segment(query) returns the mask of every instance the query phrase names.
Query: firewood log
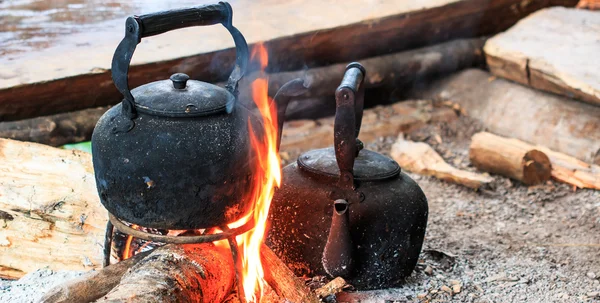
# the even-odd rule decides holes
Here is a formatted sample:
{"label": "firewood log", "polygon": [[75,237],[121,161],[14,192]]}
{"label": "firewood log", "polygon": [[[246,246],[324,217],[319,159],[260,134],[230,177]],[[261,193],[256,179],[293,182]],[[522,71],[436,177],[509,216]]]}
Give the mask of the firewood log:
{"label": "firewood log", "polygon": [[28,272],[44,267],[56,270],[89,270],[101,267],[103,256],[102,246],[108,214],[101,204],[96,190],[90,153],[71,150],[64,150],[39,144],[4,139],[0,139],[0,208],[0,276],[10,278],[19,278]]}
{"label": "firewood log", "polygon": [[329,282],[325,285],[315,290],[315,292],[319,298],[323,299],[331,295],[334,295],[342,291],[342,289],[346,286],[346,282],[343,278],[339,277],[336,277],[336,278]]}
{"label": "firewood log", "polygon": [[484,175],[458,169],[449,165],[433,148],[426,143],[420,142],[405,141],[401,133],[398,139],[393,145],[390,153],[392,158],[399,163],[402,168],[415,173],[425,175],[432,176],[446,181],[460,184],[472,188],[477,189],[486,186],[492,182],[493,178]]}
{"label": "firewood log", "polygon": [[39,302],[48,303],[86,303],[94,301],[105,295],[117,285],[126,271],[139,261],[147,256],[151,252],[141,252],[130,258],[109,266],[97,271],[93,271],[76,279],[57,286],[45,293]]}
{"label": "firewood log", "polygon": [[[364,1],[344,1],[345,7],[323,8],[323,0],[299,1],[237,1],[234,6],[236,13],[234,25],[253,30],[251,43],[264,40],[270,54],[269,69],[277,71],[286,71],[354,60],[415,48],[460,38],[490,35],[503,31],[528,14],[545,7],[556,5],[574,6],[578,0],[466,0],[404,1],[398,2],[382,1],[367,9]],[[0,121],[24,119],[119,103],[122,97],[112,83],[109,67],[115,40],[105,39],[85,44],[80,34],[74,44],[81,45],[73,48],[42,48],[24,58],[10,52],[0,58],[0,73],[3,77],[0,87]],[[134,61],[145,62],[129,69],[129,84],[132,88],[148,82],[166,78],[174,72],[186,72],[194,79],[201,79],[212,83],[227,79],[236,57],[229,37],[224,37],[222,32],[213,29],[201,32],[202,39],[191,39],[188,31],[171,33],[167,36],[148,39],[144,46],[145,51],[137,52]],[[256,22],[256,15],[267,10],[277,19],[268,18],[268,22]],[[287,17],[301,6],[304,13],[293,18]],[[187,47],[180,47],[184,40]],[[123,22],[116,23],[120,28]],[[111,43],[101,44],[105,40]]]}
{"label": "firewood log", "polygon": [[[360,61],[368,71],[365,82],[366,88],[386,86],[391,90],[400,85],[405,85],[431,77],[452,72],[469,67],[483,65],[485,61],[482,50],[485,39],[463,39],[440,44],[435,46],[366,59]],[[97,120],[109,107],[101,107],[23,120],[0,123],[0,138],[5,138],[42,143],[54,146],[89,140]],[[346,63],[292,72],[274,73],[269,75],[269,93],[272,97],[282,85],[293,79],[300,78],[306,78],[310,85],[309,93],[291,103],[286,117],[299,118],[318,118],[335,113],[335,102],[333,95],[344,74]],[[256,73],[247,76],[243,81],[241,91],[247,91],[249,83],[258,76]],[[250,93],[241,93],[240,101],[251,105]],[[372,100],[368,105],[377,105],[384,101],[379,98],[371,98],[366,101]]]}
{"label": "firewood log", "polygon": [[[527,17],[508,30],[489,39],[486,43],[484,48],[488,65],[493,74],[539,89],[600,106],[600,82],[596,79],[600,78],[600,61],[589,58],[597,58],[600,51],[600,44],[598,44],[598,26],[600,26],[600,17],[597,12],[579,9],[559,7],[553,7],[541,10]],[[581,5],[590,8],[600,9],[600,1],[596,0]],[[569,47],[555,47],[562,44]]]}
{"label": "firewood log", "polygon": [[[512,155],[506,149],[518,149],[530,151],[536,151],[547,156],[551,169],[551,177],[555,180],[581,188],[588,188],[600,190],[600,166],[586,163],[575,158],[552,150],[546,147],[539,145],[535,146],[516,139],[510,139],[484,132],[474,135],[471,146],[470,155],[475,153],[476,161],[484,166],[481,168],[487,171],[506,171],[511,164],[506,162],[508,159],[507,155]],[[528,168],[535,174],[540,173],[546,174],[547,163],[541,167],[539,162],[536,166]],[[516,167],[518,159],[514,158],[513,162]],[[492,160],[500,158],[500,160],[494,161]],[[478,164],[474,163],[478,168]]]}
{"label": "firewood log", "polygon": [[483,171],[489,172],[509,177],[520,181],[528,185],[538,184],[548,180],[551,176],[551,164],[550,160],[546,154],[519,140],[500,137],[486,132],[481,132],[473,135],[469,151],[469,157],[474,166]]}
{"label": "firewood log", "polygon": [[431,83],[423,88],[407,93],[411,97],[446,100],[458,103],[467,114],[482,123],[490,132],[503,136],[514,138],[537,145],[543,145],[555,151],[572,156],[588,163],[600,164],[600,107],[574,101],[570,99],[532,89],[518,84],[494,77],[489,73],[476,69],[470,69]]}
{"label": "firewood log", "polygon": [[222,302],[230,292],[234,283],[235,274],[233,260],[230,250],[224,247],[218,247],[212,244],[191,244],[187,245],[168,245],[158,248],[130,268],[123,276],[117,286],[96,302],[100,303],[115,302],[200,302],[205,303]]}
{"label": "firewood log", "polygon": [[263,244],[261,250],[261,258],[264,268],[264,277],[266,281],[280,297],[291,303],[316,303],[320,302],[317,296],[298,278],[295,275],[270,248]]}

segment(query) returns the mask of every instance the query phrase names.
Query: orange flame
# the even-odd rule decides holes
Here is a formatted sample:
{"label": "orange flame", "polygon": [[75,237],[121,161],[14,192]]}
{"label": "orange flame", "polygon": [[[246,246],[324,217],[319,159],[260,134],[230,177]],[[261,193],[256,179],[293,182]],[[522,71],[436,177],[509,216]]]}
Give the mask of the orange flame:
{"label": "orange flame", "polygon": [[[263,268],[260,257],[260,251],[266,232],[268,214],[275,187],[279,187],[281,179],[281,164],[277,145],[278,131],[277,112],[272,100],[268,95],[268,82],[267,77],[257,79],[251,84],[252,96],[261,116],[263,124],[263,130],[255,130],[249,122],[248,126],[250,131],[250,141],[252,149],[256,155],[254,171],[254,183],[251,191],[246,198],[254,202],[253,213],[235,222],[228,224],[229,229],[241,226],[253,218],[256,226],[251,230],[236,237],[242,258],[242,285],[246,302],[259,302],[262,297],[265,285]],[[258,57],[262,71],[266,68],[268,61],[267,49],[260,43],[253,51],[252,58]],[[214,244],[222,246],[229,246],[225,240]],[[257,135],[258,132],[265,135]]]}
{"label": "orange flame", "polygon": [[[242,276],[243,287],[247,302],[258,302],[262,296],[265,282],[260,255],[260,251],[266,231],[268,213],[274,193],[275,187],[279,187],[281,179],[281,162],[278,152],[277,141],[278,135],[276,106],[272,106],[272,99],[268,97],[268,79],[264,77],[255,80],[251,85],[253,99],[261,115],[264,128],[261,132],[265,135],[259,138],[249,123],[251,146],[257,156],[254,190],[251,197],[255,201],[253,214],[256,224],[255,228],[240,236],[240,243],[242,250],[243,267]],[[257,56],[263,70],[267,67],[268,61],[267,51],[263,44],[259,44],[253,51],[252,57]]]}

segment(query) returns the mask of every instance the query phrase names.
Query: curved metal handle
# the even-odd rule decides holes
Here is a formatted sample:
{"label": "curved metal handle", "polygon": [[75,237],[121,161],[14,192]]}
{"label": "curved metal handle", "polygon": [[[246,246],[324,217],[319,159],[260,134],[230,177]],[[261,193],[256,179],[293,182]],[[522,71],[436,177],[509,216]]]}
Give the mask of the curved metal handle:
{"label": "curved metal handle", "polygon": [[339,185],[344,188],[354,189],[354,182],[353,171],[354,161],[359,150],[360,142],[357,138],[359,133],[362,119],[364,103],[364,87],[363,82],[366,72],[363,66],[355,61],[347,66],[345,74],[343,79],[335,94],[336,98],[336,112],[334,126],[334,147],[337,161],[340,172],[340,176]]}
{"label": "curved metal handle", "polygon": [[162,12],[130,17],[126,21],[126,29],[125,36],[116,49],[112,61],[112,78],[117,88],[124,96],[123,113],[132,120],[136,115],[133,98],[128,85],[128,70],[135,49],[143,37],[147,37],[163,33],[172,30],[193,26],[213,25],[220,23],[229,31],[234,40],[236,48],[236,63],[225,88],[237,97],[237,87],[239,80],[243,77],[246,70],[249,54],[247,43],[242,34],[232,24],[233,12],[229,2],[219,2],[218,4],[206,5],[190,8]]}

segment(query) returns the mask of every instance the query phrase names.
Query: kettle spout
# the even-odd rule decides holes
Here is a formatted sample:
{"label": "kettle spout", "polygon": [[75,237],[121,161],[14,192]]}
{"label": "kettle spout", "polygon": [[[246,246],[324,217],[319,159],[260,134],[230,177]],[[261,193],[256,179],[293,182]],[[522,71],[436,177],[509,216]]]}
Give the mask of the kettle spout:
{"label": "kettle spout", "polygon": [[296,97],[302,95],[308,91],[308,85],[303,79],[297,78],[286,83],[278,90],[272,102],[271,107],[276,106],[277,110],[278,132],[279,135],[277,143],[277,148],[279,148],[281,140],[283,125],[285,118],[285,114],[288,104],[292,97]]}
{"label": "kettle spout", "polygon": [[349,278],[353,268],[353,246],[350,231],[348,201],[341,199],[334,201],[334,211],[332,217],[332,221],[326,245],[323,252],[322,263],[326,272],[333,277],[339,276],[345,278]]}

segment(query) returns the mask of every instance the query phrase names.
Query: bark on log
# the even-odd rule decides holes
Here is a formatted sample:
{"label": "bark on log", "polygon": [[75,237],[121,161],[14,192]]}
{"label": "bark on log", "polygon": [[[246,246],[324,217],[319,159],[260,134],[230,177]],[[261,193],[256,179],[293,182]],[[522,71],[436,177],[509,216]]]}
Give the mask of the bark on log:
{"label": "bark on log", "polygon": [[[366,88],[371,88],[385,86],[391,89],[401,87],[433,77],[458,71],[470,67],[481,66],[485,65],[482,48],[486,39],[479,38],[475,39],[464,39],[452,41],[433,46],[387,55],[359,60],[367,72],[364,84]],[[273,74],[269,79],[269,94],[274,95],[281,86],[289,81],[298,78],[306,79],[310,85],[310,89],[303,97],[315,97],[332,95],[341,82],[348,62],[339,64],[305,70]]]}
{"label": "bark on log", "polygon": [[126,272],[130,268],[139,261],[147,256],[151,252],[143,252],[137,254],[130,258],[96,271],[91,272],[74,280],[65,283],[57,286],[49,290],[40,300],[40,302],[47,303],[86,303],[95,301],[105,295],[119,284],[122,277]]}
{"label": "bark on log", "polygon": [[[485,64],[482,49],[485,39],[463,39],[449,42],[426,48],[360,60],[367,71],[366,88],[380,87],[385,86],[391,90],[396,87],[405,85],[443,74],[449,73],[466,68]],[[0,138],[7,138],[41,143],[56,146],[89,140],[97,121],[109,107],[95,108],[24,120],[0,123]],[[276,73],[269,75],[269,94],[273,97],[281,86],[291,80],[298,78],[305,78],[311,83],[308,93],[298,100],[292,101],[287,110],[286,117],[294,119],[315,119],[335,113],[335,100],[333,95],[343,76],[347,63],[343,63],[324,67],[292,72]],[[257,76],[253,74],[248,76],[242,85],[241,91],[248,91],[247,85]],[[371,106],[379,104],[385,100],[376,98],[376,103],[372,102],[367,104]],[[250,94],[242,94],[241,98],[246,99]],[[251,104],[252,100],[242,100]]]}
{"label": "bark on log", "polygon": [[45,266],[54,270],[86,270],[98,268],[102,265],[102,246],[107,219],[107,213],[100,203],[97,193],[90,154],[72,150],[63,150],[39,144],[0,139],[0,208],[0,276],[8,278],[19,278],[28,272]]}
{"label": "bark on log", "polygon": [[[313,67],[365,58],[433,44],[455,39],[491,35],[505,30],[530,13],[545,7],[557,5],[574,6],[578,0],[464,0],[441,2],[445,5],[399,13],[390,13],[386,16],[344,25],[344,20],[334,20],[337,27],[322,29],[311,28],[308,32],[288,33],[284,36],[271,35],[265,43],[270,55],[269,64],[270,71],[288,71],[300,69],[304,66]],[[122,98],[112,83],[108,65],[93,65],[83,69],[87,74],[73,71],[75,67],[65,63],[65,72],[56,72],[64,69],[55,65],[51,72],[56,76],[41,79],[39,75],[46,75],[35,68],[14,65],[22,60],[4,61],[9,67],[5,67],[6,74],[13,75],[15,70],[27,71],[34,69],[35,73],[17,73],[23,79],[33,78],[39,80],[33,81],[25,80],[24,84],[0,89],[0,121],[25,119],[119,103]],[[177,59],[149,60],[147,64],[133,66],[129,72],[129,83],[132,88],[159,79],[164,79],[173,72],[186,72],[193,78],[211,82],[218,82],[226,79],[230,71],[227,67],[232,66],[235,59],[234,50],[230,49],[208,52]],[[64,60],[59,63],[66,62],[74,56],[67,52]],[[364,43],[371,40],[376,36],[376,43]],[[335,14],[344,19],[346,14]],[[281,35],[278,28],[272,31]],[[95,48],[105,50],[104,46]],[[109,58],[103,62],[111,62]]]}
{"label": "bark on log", "polygon": [[538,184],[549,180],[551,176],[551,164],[550,160],[546,154],[519,140],[500,137],[486,132],[483,132],[473,135],[469,151],[469,156],[471,163],[480,170],[497,174],[512,178],[520,181],[528,185]]}
{"label": "bark on log", "polygon": [[[425,125],[430,122],[450,122],[457,118],[455,111],[447,107],[436,107],[431,101],[419,100],[414,100],[410,101],[406,101],[383,107],[378,107],[364,111],[361,129],[359,137],[363,142],[368,143],[373,141],[382,136],[395,136],[400,132],[409,132]],[[314,120],[306,120],[290,121],[284,125],[281,146],[281,151],[306,150],[331,146],[333,143],[333,136],[334,116],[313,121]]]}
{"label": "bark on log", "polygon": [[[598,43],[598,27],[600,27],[600,14],[585,10],[554,7],[539,11],[521,21],[507,31],[489,39],[484,48],[489,68],[493,74],[539,89],[579,100],[600,106],[600,60],[589,60],[597,57],[600,52],[600,43]],[[555,47],[562,44],[569,47]]]}
{"label": "bark on log", "polygon": [[226,247],[218,247],[212,244],[192,244],[188,245],[167,245],[156,249],[146,257],[135,264],[121,279],[118,285],[96,303],[121,302],[174,302],[200,302],[205,303],[222,302],[230,292],[234,283],[234,266],[231,252]]}
{"label": "bark on log", "polygon": [[55,146],[59,146],[70,143],[74,143],[89,140],[96,124],[99,119],[109,107],[99,107],[90,109],[35,118],[25,120],[6,122],[0,123],[0,138],[5,138],[23,141],[35,142]]}
{"label": "bark on log", "polygon": [[275,254],[270,248],[263,244],[261,250],[261,258],[264,268],[264,276],[265,280],[280,297],[291,303],[316,303],[320,302],[317,296],[306,286],[304,282],[299,279],[295,275]]}
{"label": "bark on log", "polygon": [[415,173],[435,177],[445,181],[456,183],[475,189],[487,186],[493,181],[493,178],[480,174],[466,171],[458,169],[449,165],[432,147],[425,143],[421,142],[414,142],[403,139],[401,134],[398,139],[392,146],[390,154],[393,159],[398,162],[402,168]]}
{"label": "bark on log", "polygon": [[474,69],[470,69],[432,83],[423,89],[413,91],[409,96],[414,97],[448,100],[458,103],[466,112],[470,116],[480,121],[490,132],[500,135],[517,139],[534,144],[543,145],[553,150],[572,156],[589,163],[600,164],[600,107],[578,102],[562,97],[538,91],[501,79],[497,79],[485,71]]}

